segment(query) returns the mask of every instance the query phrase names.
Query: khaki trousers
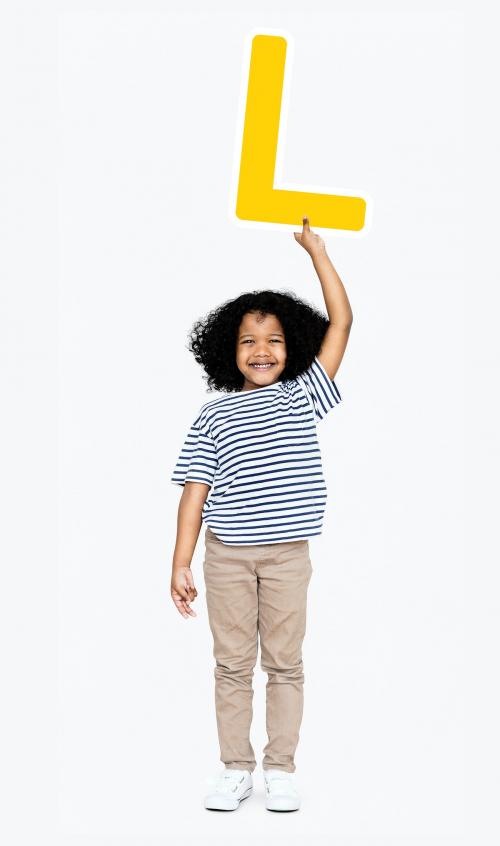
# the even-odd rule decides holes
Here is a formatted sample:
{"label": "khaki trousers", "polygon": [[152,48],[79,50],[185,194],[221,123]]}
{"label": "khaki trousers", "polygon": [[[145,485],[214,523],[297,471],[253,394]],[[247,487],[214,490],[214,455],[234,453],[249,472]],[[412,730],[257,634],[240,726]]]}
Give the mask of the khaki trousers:
{"label": "khaki trousers", "polygon": [[266,690],[266,726],[268,742],[264,749],[263,769],[275,768],[295,772],[294,756],[298,742],[303,710],[303,674],[302,645],[306,627],[307,588],[312,574],[308,540],[267,544],[232,546],[222,543],[207,525],[205,536],[205,557],[203,565],[209,622],[213,638],[216,716],[220,748],[220,760],[229,768],[255,770],[256,760],[250,740],[253,693],[252,680],[257,658],[258,635],[261,649],[261,667],[268,675]]}

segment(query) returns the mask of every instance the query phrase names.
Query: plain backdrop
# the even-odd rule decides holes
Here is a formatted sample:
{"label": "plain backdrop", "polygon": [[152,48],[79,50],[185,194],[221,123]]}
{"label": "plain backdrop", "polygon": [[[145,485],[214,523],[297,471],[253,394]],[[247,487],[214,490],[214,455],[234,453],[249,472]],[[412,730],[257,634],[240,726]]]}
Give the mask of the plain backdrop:
{"label": "plain backdrop", "polygon": [[[470,276],[466,267],[466,75],[467,15],[460,7],[365,4],[275,4],[251,11],[242,4],[104,4],[97,10],[60,5],[46,31],[51,59],[58,58],[52,91],[51,161],[27,171],[34,180],[46,178],[46,202],[38,207],[36,223],[55,222],[57,298],[46,300],[35,286],[36,268],[50,252],[43,240],[17,251],[32,295],[22,299],[27,328],[11,319],[3,338],[19,400],[23,379],[33,378],[35,401],[7,434],[23,443],[24,464],[8,463],[14,481],[3,503],[13,564],[25,559],[24,615],[7,616],[4,630],[8,668],[22,690],[24,669],[11,644],[38,668],[39,691],[14,701],[8,715],[21,721],[9,782],[20,788],[29,781],[30,736],[51,750],[42,710],[43,652],[33,619],[45,582],[33,550],[52,541],[58,588],[42,611],[57,638],[57,662],[49,677],[57,693],[57,762],[45,779],[54,786],[51,805],[35,799],[30,808],[48,825],[56,814],[59,844],[199,842],[276,842],[458,844],[468,842],[467,691],[466,478],[465,415],[473,390],[467,380]],[[318,229],[350,298],[355,322],[336,380],[343,401],[318,427],[328,494],[323,534],[309,542],[313,567],[304,650],[305,704],[295,775],[304,801],[299,814],[269,814],[264,809],[261,762],[265,736],[265,674],[256,665],[252,741],[257,757],[254,796],[234,814],[209,813],[202,807],[206,778],[221,769],[215,717],[212,643],[204,598],[202,530],[193,559],[197,618],[182,619],[170,597],[170,574],[180,492],[169,479],[187,430],[202,404],[213,397],[186,345],[192,322],[226,299],[265,287],[293,291],[326,312],[314,266],[287,228],[238,227],[228,215],[245,37],[258,27],[287,31],[295,38],[285,138],[280,140],[284,180],[294,184],[364,188],[374,204],[370,230],[358,238]],[[29,455],[58,471],[31,499]],[[20,843],[27,828],[26,807],[13,790],[10,805]],[[45,356],[28,330],[40,322],[49,343]],[[37,515],[29,524],[12,516],[22,501]],[[42,134],[40,116],[23,123],[23,136]],[[14,275],[5,285],[4,304],[14,303]],[[44,520],[44,506],[57,507],[57,523]],[[36,13],[23,48],[36,42]],[[41,382],[48,369],[57,378],[46,392]],[[50,425],[41,420],[44,402],[53,410]],[[28,103],[36,111],[38,92],[33,84]],[[27,207],[18,194],[16,214]]]}
{"label": "plain backdrop", "polygon": [[[232,227],[226,213],[244,37],[258,22],[252,13],[229,14],[208,10],[197,13],[67,13],[59,19],[60,170],[59,429],[60,697],[61,745],[60,819],[64,833],[157,835],[190,832],[237,834],[243,820],[207,814],[201,804],[205,778],[220,767],[213,699],[213,656],[203,592],[203,530],[193,560],[197,618],[183,620],[168,596],[179,490],[168,482],[182,441],[201,404],[211,398],[185,342],[192,321],[223,300],[255,287],[289,287],[324,309],[320,285],[308,256],[289,233]],[[261,20],[296,33],[286,144],[286,174],[296,182],[364,185],[376,204],[370,235],[356,242],[325,233],[327,249],[352,301],[354,323],[346,355],[336,377],[343,402],[319,428],[329,495],[323,535],[310,541],[313,568],[305,647],[305,711],[296,765],[305,800],[303,813],[285,819],[264,816],[255,798],[244,807],[246,834],[460,835],[463,823],[463,707],[461,685],[463,594],[463,423],[456,411],[462,378],[455,364],[463,343],[463,302],[456,292],[463,278],[463,195],[459,184],[463,151],[463,18],[458,14],[375,12],[260,15]],[[256,668],[253,738],[260,767],[265,739],[264,674]]]}

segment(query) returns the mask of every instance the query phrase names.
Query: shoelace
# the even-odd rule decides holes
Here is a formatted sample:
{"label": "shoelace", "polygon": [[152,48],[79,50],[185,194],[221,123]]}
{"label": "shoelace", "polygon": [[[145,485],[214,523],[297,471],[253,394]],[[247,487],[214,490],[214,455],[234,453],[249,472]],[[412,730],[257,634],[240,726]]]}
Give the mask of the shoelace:
{"label": "shoelace", "polygon": [[213,786],[215,792],[220,793],[228,793],[235,792],[240,784],[244,779],[244,775],[235,770],[230,772],[224,772],[210,782]]}

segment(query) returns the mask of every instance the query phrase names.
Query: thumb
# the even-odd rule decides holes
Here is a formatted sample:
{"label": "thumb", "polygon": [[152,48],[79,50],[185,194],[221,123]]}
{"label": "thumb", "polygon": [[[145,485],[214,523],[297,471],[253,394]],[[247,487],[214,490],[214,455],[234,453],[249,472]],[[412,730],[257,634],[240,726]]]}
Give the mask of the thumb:
{"label": "thumb", "polygon": [[296,240],[300,242],[301,234],[302,233],[293,232],[295,233],[293,233]]}

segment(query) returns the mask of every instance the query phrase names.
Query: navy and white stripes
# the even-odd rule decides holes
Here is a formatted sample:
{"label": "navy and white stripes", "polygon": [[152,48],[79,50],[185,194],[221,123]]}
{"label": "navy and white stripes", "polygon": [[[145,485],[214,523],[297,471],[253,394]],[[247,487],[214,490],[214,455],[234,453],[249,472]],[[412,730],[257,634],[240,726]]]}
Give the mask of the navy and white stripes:
{"label": "navy and white stripes", "polygon": [[320,534],[327,495],[315,425],[342,400],[334,380],[330,378],[316,356],[310,367],[296,378],[243,392],[228,394],[204,404],[188,432],[170,481],[183,486],[186,481],[205,482],[211,489],[203,507],[202,518],[223,543],[230,545],[265,544],[307,539]]}

